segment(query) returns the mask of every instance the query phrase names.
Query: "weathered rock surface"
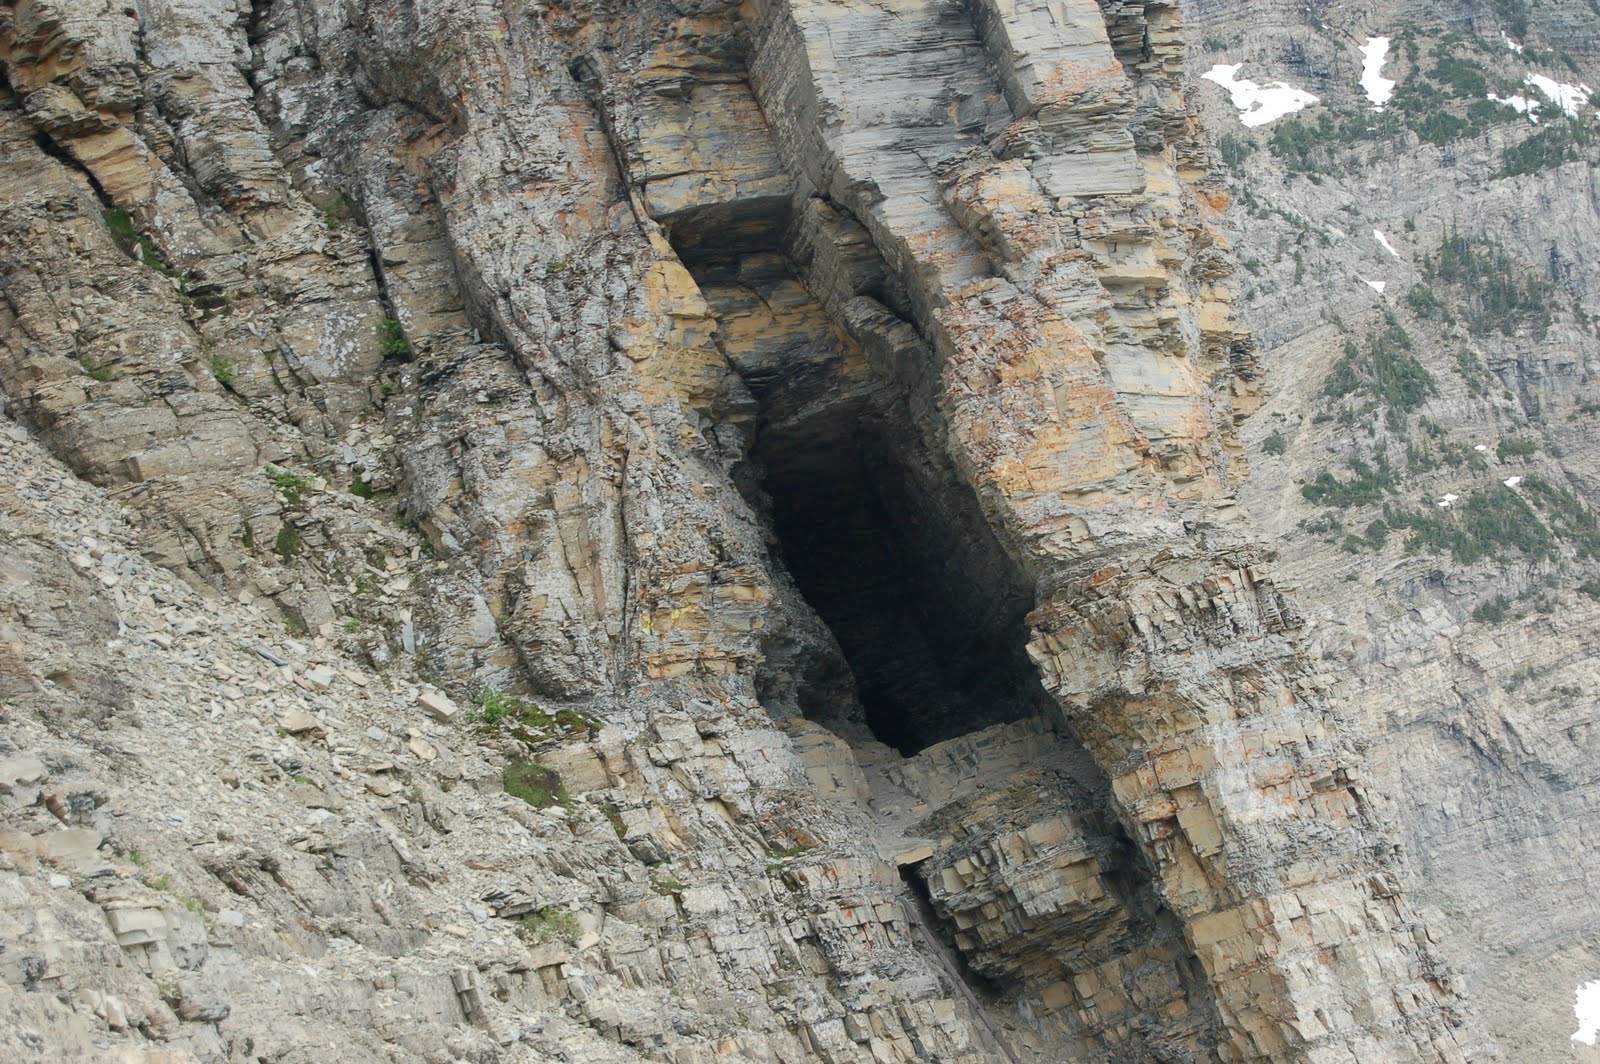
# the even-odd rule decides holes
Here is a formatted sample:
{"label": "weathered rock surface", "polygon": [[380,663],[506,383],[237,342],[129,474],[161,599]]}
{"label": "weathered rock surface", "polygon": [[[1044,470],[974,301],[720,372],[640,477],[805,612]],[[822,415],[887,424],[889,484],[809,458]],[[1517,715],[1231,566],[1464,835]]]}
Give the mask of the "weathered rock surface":
{"label": "weathered rock surface", "polygon": [[[1525,811],[1520,779],[1466,793],[1457,756],[1384,718],[1385,686],[1339,662],[1316,622],[1343,599],[1307,585],[1329,555],[1274,547],[1289,531],[1267,503],[1278,473],[1246,480],[1245,441],[1306,386],[1295,365],[1264,394],[1257,341],[1239,314],[1227,186],[1203,123],[1237,119],[1186,94],[1185,49],[1199,46],[1172,3],[1030,0],[651,0],[499,4],[158,1],[125,11],[85,0],[37,0],[0,7],[0,539],[0,1007],[12,1056],[167,1060],[980,1061],[1455,1061],[1495,1057],[1472,1005],[1485,992],[1463,920],[1414,905],[1417,867],[1465,850],[1424,807],[1483,796]],[[1255,289],[1244,297],[1275,354],[1309,311]],[[1394,646],[1423,660],[1419,637],[1372,628]],[[1203,25],[1234,26],[1242,12],[1209,4]],[[1408,771],[1435,789],[1390,799]],[[1292,20],[1272,4],[1262,41]]]}
{"label": "weathered rock surface", "polygon": [[[1477,89],[1449,87],[1450,67],[1477,72],[1498,95],[1533,71],[1592,86],[1597,24],[1582,4],[1443,5],[1439,23],[1408,5],[1335,6],[1311,16],[1290,5],[1217,3],[1187,9],[1191,73],[1215,63],[1247,63],[1242,74],[1264,84],[1281,78],[1324,99],[1303,121],[1337,131],[1304,157],[1269,148],[1284,119],[1251,134],[1216,88],[1198,85],[1190,98],[1215,137],[1231,137],[1228,231],[1249,271],[1233,279],[1270,380],[1266,401],[1245,428],[1253,471],[1241,494],[1266,538],[1282,548],[1278,571],[1293,573],[1313,655],[1361,719],[1369,794],[1401,828],[1411,895],[1508,1060],[1593,1059],[1596,1051],[1572,1040],[1574,989],[1594,977],[1600,911],[1587,884],[1593,862],[1584,827],[1596,805],[1592,748],[1595,600],[1578,589],[1594,577],[1580,529],[1594,509],[1594,338],[1584,319],[1597,293],[1592,273],[1600,222],[1592,207],[1593,153],[1536,155],[1527,171],[1512,152],[1541,132],[1509,109],[1467,120]],[[1398,324],[1408,342],[1391,365],[1413,358],[1428,380],[1421,394],[1381,398],[1368,383],[1346,398],[1331,381],[1352,342],[1362,359]],[[1441,248],[1453,234],[1481,242],[1478,254],[1504,253],[1493,273],[1532,297],[1504,320],[1483,319],[1482,291],[1438,277]],[[1318,505],[1300,491],[1325,471],[1351,484],[1355,461],[1374,462],[1386,455],[1390,481],[1371,501]],[[1483,505],[1506,502],[1511,513],[1502,533],[1430,542],[1394,518],[1423,513],[1448,532],[1470,526]],[[1397,81],[1397,99],[1377,115],[1359,86],[1365,39],[1392,36],[1383,76]],[[1504,483],[1520,474],[1572,490],[1571,521],[1532,494],[1521,507]],[[1435,98],[1422,110],[1406,110],[1406,93]],[[1375,519],[1394,533],[1371,536]]]}

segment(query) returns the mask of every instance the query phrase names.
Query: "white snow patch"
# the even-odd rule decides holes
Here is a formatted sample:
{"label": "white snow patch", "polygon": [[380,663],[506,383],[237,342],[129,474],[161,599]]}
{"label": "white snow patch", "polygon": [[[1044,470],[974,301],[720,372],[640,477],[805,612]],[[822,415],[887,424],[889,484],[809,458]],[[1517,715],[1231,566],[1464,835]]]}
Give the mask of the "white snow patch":
{"label": "white snow patch", "polygon": [[1537,106],[1535,102],[1524,96],[1499,97],[1492,93],[1488,93],[1487,98],[1492,102],[1511,107],[1519,113],[1527,115],[1530,121],[1537,124],[1538,116],[1534,112]]}
{"label": "white snow patch", "polygon": [[1570,117],[1577,118],[1579,111],[1589,100],[1593,93],[1591,88],[1581,83],[1576,85],[1558,82],[1546,76],[1537,74],[1529,74],[1525,79],[1525,84],[1535,88],[1552,100]]}
{"label": "white snow patch", "polygon": [[1280,81],[1264,86],[1250,80],[1235,78],[1243,64],[1218,64],[1201,76],[1227,89],[1231,94],[1233,104],[1241,111],[1241,123],[1248,127],[1260,126],[1318,102],[1318,97]]}
{"label": "white snow patch", "polygon": [[1399,253],[1381,231],[1374,229],[1373,236],[1382,248],[1397,259],[1401,257]]}
{"label": "white snow patch", "polygon": [[[1523,83],[1554,103],[1569,117],[1577,118],[1581,110],[1590,104],[1593,90],[1585,84],[1570,84],[1557,81],[1544,75],[1529,73]],[[1503,98],[1489,92],[1486,97],[1493,102],[1511,107],[1520,113],[1528,115],[1531,121],[1537,123],[1538,119],[1536,112],[1544,99],[1517,95]]]}
{"label": "white snow patch", "polygon": [[1460,496],[1454,493],[1446,493],[1436,504],[1441,508],[1450,508],[1455,502],[1459,500]]}
{"label": "white snow patch", "polygon": [[1361,49],[1363,56],[1363,72],[1360,82],[1374,108],[1381,111],[1393,95],[1396,81],[1381,76],[1381,71],[1385,63],[1391,39],[1387,37],[1370,37]]}
{"label": "white snow patch", "polygon": [[1388,282],[1367,280],[1363,279],[1364,283],[1369,286],[1380,295],[1382,295]]}
{"label": "white snow patch", "polygon": [[1502,42],[1506,49],[1517,54],[1522,54],[1524,50],[1524,46],[1512,39],[1502,31],[1500,35]]}
{"label": "white snow patch", "polygon": [[1504,485],[1509,488],[1515,488],[1521,483],[1524,478],[1521,475],[1508,478],[1504,481]]}
{"label": "white snow patch", "polygon": [[1594,1046],[1600,1033],[1600,980],[1590,982],[1577,988],[1574,1011],[1579,1023],[1579,1029],[1571,1036],[1571,1040]]}

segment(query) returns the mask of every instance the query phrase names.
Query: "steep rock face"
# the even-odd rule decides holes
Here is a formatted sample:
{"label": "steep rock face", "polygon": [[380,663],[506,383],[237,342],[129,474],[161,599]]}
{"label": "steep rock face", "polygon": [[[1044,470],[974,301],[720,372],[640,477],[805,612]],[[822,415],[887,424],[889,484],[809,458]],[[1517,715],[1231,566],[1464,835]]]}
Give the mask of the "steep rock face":
{"label": "steep rock face", "polygon": [[[4,984],[19,1025],[156,1055],[283,1059],[320,1050],[404,1059],[767,1060],[1459,1060],[1481,1052],[1468,1014],[1403,891],[1389,827],[1364,791],[1359,726],[1314,664],[1234,495],[1245,469],[1237,424],[1260,401],[1253,341],[1234,317],[1205,140],[1185,103],[1179,13],[1168,3],[763,1],[623,4],[153,4],[136,16],[55,0],[0,14],[5,193],[0,388],[30,438],[7,436],[12,521],[32,552],[7,585],[7,680],[26,709],[4,783],[24,827],[6,838],[8,935],[29,947]],[[37,571],[86,601],[96,577],[109,613],[68,628],[32,602]],[[115,619],[119,666],[108,674],[71,641],[105,642]],[[471,724],[427,689],[483,696]],[[281,981],[298,966],[332,989],[315,1000]],[[63,477],[39,443],[106,494]]]}
{"label": "steep rock face", "polygon": [[[1245,428],[1253,468],[1240,496],[1294,578],[1312,657],[1341,679],[1343,700],[1365,723],[1369,791],[1401,828],[1411,895],[1507,1056],[1532,1061],[1585,1059],[1596,1051],[1575,1041],[1574,990],[1597,976],[1590,822],[1597,798],[1593,768],[1595,613],[1593,557],[1584,533],[1594,514],[1594,262],[1597,244],[1592,141],[1563,145],[1570,121],[1552,102],[1538,125],[1485,97],[1525,94],[1540,102],[1527,77],[1594,86],[1598,24],[1583,3],[1332,6],[1310,13],[1292,5],[1203,2],[1187,6],[1191,74],[1219,63],[1245,63],[1239,75],[1266,85],[1280,79],[1321,98],[1318,106],[1257,128],[1245,127],[1223,91],[1198,82],[1190,99],[1224,150],[1218,164],[1235,205],[1225,226],[1248,269],[1235,280],[1271,383],[1267,400]],[[1364,43],[1391,37],[1381,76],[1396,81],[1395,97],[1380,114],[1361,87]],[[1491,267],[1478,277],[1441,270],[1447,246]],[[1484,512],[1505,507],[1500,532],[1471,534]],[[1518,299],[1490,308],[1490,286],[1516,287]],[[1373,493],[1319,491],[1320,474]],[[1386,393],[1373,374],[1412,381]]]}

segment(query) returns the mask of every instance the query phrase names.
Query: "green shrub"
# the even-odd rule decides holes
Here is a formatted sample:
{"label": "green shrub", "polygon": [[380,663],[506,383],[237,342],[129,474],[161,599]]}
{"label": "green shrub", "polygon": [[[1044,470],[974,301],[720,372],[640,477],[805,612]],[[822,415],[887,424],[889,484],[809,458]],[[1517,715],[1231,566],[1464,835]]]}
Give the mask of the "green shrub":
{"label": "green shrub", "polygon": [[1512,551],[1535,560],[1552,559],[1556,552],[1556,540],[1532,508],[1516,491],[1497,487],[1474,493],[1451,509],[1442,513],[1411,513],[1399,510],[1388,511],[1385,515],[1391,528],[1408,530],[1407,550],[1412,553],[1448,553],[1459,564],[1469,564],[1486,559],[1504,560]]}
{"label": "green shrub", "polygon": [[391,318],[385,318],[376,326],[380,351],[385,359],[403,359],[409,356],[410,348],[399,321]]}
{"label": "green shrub", "polygon": [[303,543],[301,535],[297,530],[288,524],[284,524],[280,528],[274,543],[274,551],[283,561],[287,562],[299,553]]}
{"label": "green shrub", "polygon": [[1582,159],[1593,140],[1592,120],[1586,115],[1573,119],[1557,110],[1554,116],[1546,114],[1546,122],[1538,131],[1502,152],[1497,178],[1517,176],[1536,172]]}
{"label": "green shrub", "polygon": [[1298,118],[1281,119],[1274,124],[1273,133],[1268,143],[1269,152],[1282,161],[1288,170],[1302,172],[1316,172],[1328,168],[1321,149],[1342,142],[1341,134],[1331,115],[1324,111],[1314,122]]}
{"label": "green shrub", "polygon": [[170,274],[171,270],[150,238],[138,232],[128,211],[118,208],[105,211],[103,217],[106,225],[116,243],[128,255],[137,255],[144,264],[165,274]]}
{"label": "green shrub", "polygon": [[1380,550],[1386,545],[1390,529],[1386,521],[1380,518],[1369,523],[1364,534],[1359,536],[1352,533],[1346,536],[1341,546],[1347,553],[1358,554],[1367,549]]}
{"label": "green shrub", "polygon": [[550,712],[533,703],[506,694],[487,686],[477,695],[477,706],[470,718],[480,732],[503,732],[527,746],[533,746],[555,739],[573,736],[593,737],[600,730],[600,723],[592,717],[573,709],[564,707]]}
{"label": "green shrub", "polygon": [[503,773],[503,785],[506,793],[525,802],[535,808],[545,808],[559,803],[565,806],[572,804],[572,799],[562,783],[559,774],[533,761],[518,757],[509,759]]}
{"label": "green shrub", "polygon": [[559,939],[573,946],[580,938],[581,929],[575,914],[568,910],[549,905],[535,913],[516,918],[522,933],[534,942],[541,942]]}
{"label": "green shrub", "polygon": [[1570,545],[1580,558],[1593,559],[1600,558],[1600,519],[1566,486],[1553,483],[1538,475],[1527,475],[1521,485],[1544,514],[1552,533],[1557,539]]}
{"label": "green shrub", "polygon": [[233,387],[235,367],[232,361],[220,355],[212,355],[210,359],[210,367],[214,377],[219,384],[230,391]]}
{"label": "green shrub", "polygon": [[1473,334],[1484,335],[1497,331],[1509,337],[1525,329],[1538,339],[1543,339],[1552,321],[1552,301],[1559,294],[1557,287],[1520,264],[1500,246],[1483,237],[1464,236],[1454,231],[1443,241],[1437,254],[1423,257],[1424,276],[1455,285],[1463,294],[1466,326]]}
{"label": "green shrub", "polygon": [[111,380],[113,373],[113,365],[108,361],[98,360],[84,354],[79,361],[86,374],[93,380],[100,382],[105,382]]}
{"label": "green shrub", "polygon": [[1230,169],[1239,170],[1256,148],[1254,141],[1229,133],[1222,136],[1217,142],[1219,153],[1223,161]]}
{"label": "green shrub", "polygon": [[1492,599],[1484,601],[1475,607],[1472,614],[1472,619],[1478,623],[1491,624],[1498,624],[1504,622],[1511,614],[1511,602],[1501,594]]}
{"label": "green shrub", "polygon": [[1301,492],[1304,498],[1316,505],[1343,508],[1375,504],[1397,486],[1397,477],[1384,449],[1381,445],[1374,452],[1375,467],[1359,458],[1350,459],[1349,466],[1354,475],[1349,481],[1340,481],[1325,469],[1310,482],[1302,485]]}
{"label": "green shrub", "polygon": [[1281,431],[1275,431],[1263,440],[1262,449],[1265,454],[1276,456],[1281,456],[1286,453],[1288,445],[1287,440]]}
{"label": "green shrub", "polygon": [[277,466],[267,466],[266,471],[277,489],[282,493],[288,506],[297,509],[303,506],[305,493],[310,487],[310,479],[305,476]]}
{"label": "green shrub", "polygon": [[1499,461],[1504,462],[1511,457],[1527,457],[1533,455],[1539,448],[1539,444],[1533,440],[1506,437],[1499,440],[1496,449],[1496,455]]}
{"label": "green shrub", "polygon": [[1494,378],[1482,361],[1474,352],[1463,349],[1457,353],[1457,363],[1459,371],[1471,395],[1478,397],[1485,396]]}
{"label": "green shrub", "polygon": [[1440,320],[1450,324],[1454,320],[1443,302],[1439,300],[1432,287],[1424,284],[1416,284],[1408,291],[1404,298],[1408,306],[1418,317],[1431,320]]}
{"label": "green shrub", "polygon": [[1480,473],[1489,467],[1485,455],[1471,447],[1448,440],[1439,440],[1437,446],[1426,439],[1408,441],[1406,451],[1408,472],[1413,473],[1425,472],[1446,466],[1456,470],[1464,467]]}
{"label": "green shrub", "polygon": [[1406,414],[1437,392],[1432,376],[1411,353],[1412,342],[1408,334],[1396,323],[1391,323],[1385,330],[1369,334],[1364,350],[1352,341],[1346,341],[1343,354],[1324,380],[1322,394],[1328,398],[1341,399],[1354,395],[1371,395],[1384,407],[1390,428],[1398,429],[1403,426]]}
{"label": "green shrub", "polygon": [[1508,31],[1514,38],[1524,38],[1529,30],[1530,6],[1529,0],[1490,0],[1490,5],[1499,19],[1505,23]]}
{"label": "green shrub", "polygon": [[349,203],[343,194],[339,192],[325,202],[319,211],[319,219],[324,226],[330,229],[337,229],[350,220],[352,213]]}

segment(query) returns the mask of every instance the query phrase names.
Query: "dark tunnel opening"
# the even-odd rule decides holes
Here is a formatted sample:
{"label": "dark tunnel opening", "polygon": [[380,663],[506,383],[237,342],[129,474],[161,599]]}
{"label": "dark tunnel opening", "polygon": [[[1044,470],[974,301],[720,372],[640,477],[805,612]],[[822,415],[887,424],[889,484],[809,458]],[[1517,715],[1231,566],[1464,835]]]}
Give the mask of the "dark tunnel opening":
{"label": "dark tunnel opening", "polygon": [[[1026,601],[1001,571],[1005,562],[991,536],[949,512],[956,500],[922,496],[893,458],[882,428],[856,421],[838,439],[815,441],[803,464],[768,462],[763,482],[782,559],[802,594],[835,635],[856,682],[863,722],[878,740],[908,756],[930,745],[994,724],[1049,711],[1050,704],[1024,651]],[[782,451],[787,442],[780,433],[762,438],[761,452]]]}
{"label": "dark tunnel opening", "polygon": [[[808,603],[833,633],[855,682],[858,705],[834,683],[799,681],[795,700],[804,716],[851,731],[862,727],[904,755],[992,724],[1055,712],[1024,649],[1032,587],[992,533],[971,489],[929,448],[911,413],[910,386],[885,365],[874,365],[806,287],[783,249],[786,210],[757,224],[727,225],[713,241],[699,228],[675,227],[672,240],[717,315],[717,342],[757,403],[757,415],[743,488],[770,521],[775,553]],[[795,671],[821,677],[840,673],[835,662],[816,661]]]}

